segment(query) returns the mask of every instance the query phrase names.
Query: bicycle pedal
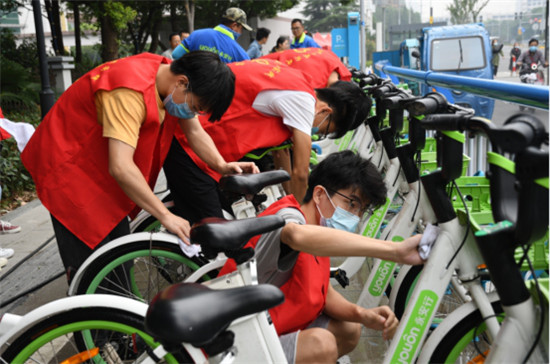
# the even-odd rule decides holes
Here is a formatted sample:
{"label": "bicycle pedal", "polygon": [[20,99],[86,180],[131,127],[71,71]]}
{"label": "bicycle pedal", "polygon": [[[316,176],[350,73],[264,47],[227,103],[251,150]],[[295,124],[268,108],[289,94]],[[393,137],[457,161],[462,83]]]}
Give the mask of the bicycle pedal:
{"label": "bicycle pedal", "polygon": [[349,284],[349,278],[347,277],[347,273],[343,270],[338,268],[337,270],[333,271],[331,271],[331,277],[335,279],[342,287],[342,288],[346,288]]}

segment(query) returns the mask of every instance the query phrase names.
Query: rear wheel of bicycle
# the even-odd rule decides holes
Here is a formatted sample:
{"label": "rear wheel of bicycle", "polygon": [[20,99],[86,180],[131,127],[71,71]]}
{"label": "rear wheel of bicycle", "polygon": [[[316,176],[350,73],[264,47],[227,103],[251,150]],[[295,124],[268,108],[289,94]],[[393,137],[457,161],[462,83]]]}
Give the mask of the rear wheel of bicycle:
{"label": "rear wheel of bicycle", "polygon": [[[69,311],[61,312],[34,325],[14,339],[1,357],[9,363],[60,363],[66,360],[72,363],[91,363],[98,364],[109,363],[132,362],[149,348],[155,349],[159,344],[149,335],[145,332],[144,317],[125,311],[109,308],[88,307],[73,309]],[[178,353],[166,355],[161,362],[170,363],[192,362],[190,357],[182,347]]]}
{"label": "rear wheel of bicycle", "polygon": [[[161,241],[145,239],[124,244],[107,251],[85,267],[75,294],[84,294],[103,293],[120,295],[149,303],[159,291],[173,284],[183,281],[197,269],[208,262],[205,258],[199,257],[189,258],[182,253],[178,244]],[[211,276],[205,275],[200,281],[209,280]]]}
{"label": "rear wheel of bicycle", "polygon": [[[442,337],[439,343],[431,356],[430,363],[457,363],[480,362],[488,355],[491,343],[487,334],[487,329],[480,312],[476,310],[467,315]],[[494,311],[499,317],[499,321],[503,321],[502,307],[499,300],[492,303]]]}

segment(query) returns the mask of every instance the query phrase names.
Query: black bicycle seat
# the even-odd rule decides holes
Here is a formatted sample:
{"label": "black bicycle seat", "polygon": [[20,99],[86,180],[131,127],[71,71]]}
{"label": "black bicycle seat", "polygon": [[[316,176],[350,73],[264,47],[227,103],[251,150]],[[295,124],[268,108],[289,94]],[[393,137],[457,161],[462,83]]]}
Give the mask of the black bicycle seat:
{"label": "black bicycle seat", "polygon": [[193,226],[190,233],[190,238],[192,243],[201,245],[203,253],[208,258],[212,258],[219,252],[223,252],[230,256],[229,252],[235,252],[242,248],[253,236],[262,234],[284,226],[285,222],[282,217],[274,215],[237,220],[227,220],[220,218],[207,218],[202,220]]}
{"label": "black bicycle seat", "polygon": [[284,182],[290,180],[290,175],[285,170],[277,170],[273,171],[269,171],[255,174],[244,174],[228,175],[221,178],[219,184],[220,189],[226,193],[230,193],[240,195],[255,195],[261,191],[264,187]]}
{"label": "black bicycle seat", "polygon": [[284,301],[284,295],[276,286],[265,284],[218,290],[214,290],[198,283],[180,283],[171,286],[158,293],[151,302],[146,315],[145,321],[146,329],[158,340],[164,344],[175,345],[182,343],[189,343],[198,348],[209,344],[220,334],[225,331],[232,321],[238,318],[266,310],[279,304]]}

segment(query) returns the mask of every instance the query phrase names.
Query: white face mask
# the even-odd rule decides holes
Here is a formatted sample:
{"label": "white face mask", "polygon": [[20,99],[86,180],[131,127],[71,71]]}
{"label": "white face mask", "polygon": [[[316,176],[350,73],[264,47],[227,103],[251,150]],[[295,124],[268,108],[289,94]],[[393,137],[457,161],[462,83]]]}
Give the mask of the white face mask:
{"label": "white face mask", "polygon": [[326,190],[324,190],[330,202],[335,209],[333,215],[329,218],[325,218],[321,212],[318,205],[316,204],[317,209],[320,215],[320,219],[319,224],[322,226],[333,228],[340,230],[354,233],[357,229],[357,227],[360,221],[360,218],[352,213],[338,206],[335,206],[331,199]]}

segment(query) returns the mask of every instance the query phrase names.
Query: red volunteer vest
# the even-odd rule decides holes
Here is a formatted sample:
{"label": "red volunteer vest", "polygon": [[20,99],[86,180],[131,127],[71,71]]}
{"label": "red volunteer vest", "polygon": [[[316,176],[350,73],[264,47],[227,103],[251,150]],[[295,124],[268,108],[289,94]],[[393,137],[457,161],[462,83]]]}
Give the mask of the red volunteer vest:
{"label": "red volunteer vest", "polygon": [[92,249],[103,240],[112,229],[136,207],[110,175],[108,169],[108,139],[102,136],[103,128],[98,124],[94,95],[99,90],[112,90],[118,88],[128,88],[143,94],[147,115],[140,129],[138,144],[133,158],[149,185],[153,187],[170,145],[178,119],[166,114],[164,123],[160,124],[156,96],[156,75],[161,63],[169,63],[161,56],[146,53],[105,63],[84,75],[63,93],[36,130],[20,157],[34,179],[40,200],[53,216]]}
{"label": "red volunteer vest", "polygon": [[[259,92],[267,90],[290,90],[307,92],[315,96],[309,79],[300,72],[273,60],[256,59],[248,61],[236,62],[228,64],[235,75],[235,94],[231,104],[220,121],[212,123],[207,120],[209,116],[201,116],[200,120],[204,129],[212,138],[218,150],[227,162],[240,160],[246,153],[256,149],[277,146],[290,138],[292,132],[283,123],[281,117],[269,116],[258,112],[252,108],[253,103]],[[182,131],[176,130],[176,137],[180,144],[199,167],[213,178],[218,181],[221,175],[208,167],[191,149]]]}
{"label": "red volunteer vest", "polygon": [[280,52],[276,52],[263,56],[262,59],[276,59],[286,64],[292,68],[298,69],[311,77],[313,88],[323,88],[327,87],[327,81],[332,72],[336,71],[339,75],[341,81],[351,81],[351,74],[347,68],[333,52],[319,48],[298,48]]}
{"label": "red volunteer vest", "polygon": [[[280,305],[268,310],[279,335],[285,334],[306,328],[311,323],[321,314],[325,306],[326,296],[328,288],[330,275],[330,257],[318,257],[300,251],[291,276],[280,288],[285,297],[285,301]],[[271,205],[258,216],[275,215],[280,209],[291,207],[300,211],[300,206],[293,195],[288,195]],[[220,272],[219,276],[232,272],[237,268],[234,260],[229,260]],[[247,246],[255,248],[260,236],[251,239]]]}

